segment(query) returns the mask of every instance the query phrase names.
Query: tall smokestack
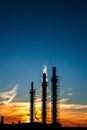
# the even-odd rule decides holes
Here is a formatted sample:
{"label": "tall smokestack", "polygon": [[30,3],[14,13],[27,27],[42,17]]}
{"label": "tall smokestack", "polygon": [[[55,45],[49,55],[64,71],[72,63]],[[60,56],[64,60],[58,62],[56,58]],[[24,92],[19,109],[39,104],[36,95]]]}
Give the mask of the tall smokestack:
{"label": "tall smokestack", "polygon": [[52,87],[52,118],[53,124],[56,124],[57,122],[57,81],[58,79],[56,75],[56,68],[55,65],[52,69],[52,77],[51,81]]}
{"label": "tall smokestack", "polygon": [[45,125],[46,121],[46,100],[47,88],[46,75],[46,73],[43,73],[43,77],[42,88],[42,120],[44,121],[42,121]]}
{"label": "tall smokestack", "polygon": [[30,106],[30,110],[31,114],[30,119],[31,123],[33,123],[33,117],[34,107],[34,103],[35,91],[33,87],[33,82],[31,82],[31,86],[30,95],[30,104],[31,102]]}

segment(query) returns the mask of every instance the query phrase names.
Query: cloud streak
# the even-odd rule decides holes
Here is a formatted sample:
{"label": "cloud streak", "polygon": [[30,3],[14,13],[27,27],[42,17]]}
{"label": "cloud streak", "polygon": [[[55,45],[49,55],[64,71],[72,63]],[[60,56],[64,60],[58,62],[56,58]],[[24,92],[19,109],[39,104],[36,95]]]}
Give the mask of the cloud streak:
{"label": "cloud streak", "polygon": [[18,85],[16,85],[13,89],[8,91],[2,92],[0,93],[0,97],[2,100],[1,102],[0,100],[0,104],[7,104],[11,102],[15,97],[17,95],[17,91]]}
{"label": "cloud streak", "polygon": [[72,96],[74,94],[72,93],[67,93],[68,96]]}

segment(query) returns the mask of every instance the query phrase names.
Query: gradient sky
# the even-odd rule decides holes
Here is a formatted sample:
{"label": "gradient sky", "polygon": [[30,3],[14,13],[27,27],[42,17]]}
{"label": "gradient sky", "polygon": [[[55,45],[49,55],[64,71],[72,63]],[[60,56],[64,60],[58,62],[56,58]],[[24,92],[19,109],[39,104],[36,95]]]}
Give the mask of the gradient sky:
{"label": "gradient sky", "polygon": [[[61,101],[67,105],[71,104],[78,105],[87,105],[87,47],[87,0],[0,0],[0,99],[1,109],[4,103],[8,104],[11,102],[29,102],[29,90],[31,86],[31,81],[34,81],[34,86],[36,90],[36,96],[39,97],[40,93],[40,89],[43,66],[45,64],[47,65],[48,81],[49,92],[51,88],[50,84],[50,80],[52,75],[52,66],[56,66],[57,70],[57,74],[59,77],[60,95]],[[85,111],[87,115],[87,108],[86,106]]]}

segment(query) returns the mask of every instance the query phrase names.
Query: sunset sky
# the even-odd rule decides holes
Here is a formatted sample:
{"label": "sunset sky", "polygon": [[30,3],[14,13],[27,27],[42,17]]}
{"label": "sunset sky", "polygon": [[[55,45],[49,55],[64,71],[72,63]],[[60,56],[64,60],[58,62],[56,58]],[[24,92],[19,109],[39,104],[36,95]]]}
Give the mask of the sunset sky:
{"label": "sunset sky", "polygon": [[[57,75],[60,81],[58,82],[60,89],[60,122],[65,126],[87,126],[87,1],[85,0],[0,0],[0,116],[5,116],[5,122],[8,123],[14,122],[18,122],[19,118],[23,122],[29,122],[29,116],[30,114],[29,109],[29,105],[30,97],[29,93],[31,86],[31,82],[34,81],[35,95],[35,121],[41,121],[41,80],[44,66],[45,64],[47,68],[48,80],[48,100],[51,96],[51,85],[52,67],[56,65]],[[49,99],[48,105],[48,110],[51,110],[51,104]],[[49,113],[50,119],[49,117],[48,122],[51,122],[51,116]]]}

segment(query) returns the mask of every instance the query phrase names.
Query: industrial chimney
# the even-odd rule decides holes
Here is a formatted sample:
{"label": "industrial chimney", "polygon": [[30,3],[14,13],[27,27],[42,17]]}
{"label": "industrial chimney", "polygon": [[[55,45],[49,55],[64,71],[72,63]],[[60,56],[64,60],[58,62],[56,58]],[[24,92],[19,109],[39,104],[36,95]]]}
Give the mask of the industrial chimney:
{"label": "industrial chimney", "polygon": [[46,98],[47,94],[46,96],[47,92],[47,84],[46,77],[46,73],[43,73],[43,77],[42,86],[42,120],[44,121],[42,121],[45,125],[46,121]]}
{"label": "industrial chimney", "polygon": [[31,114],[30,119],[31,123],[33,123],[33,117],[34,113],[33,115],[34,111],[34,101],[35,93],[35,89],[33,87],[33,82],[31,82],[31,86],[30,95],[30,110]]}
{"label": "industrial chimney", "polygon": [[52,120],[53,124],[56,124],[57,122],[57,83],[58,77],[56,75],[56,68],[55,65],[52,69],[52,76],[51,80],[52,90]]}

